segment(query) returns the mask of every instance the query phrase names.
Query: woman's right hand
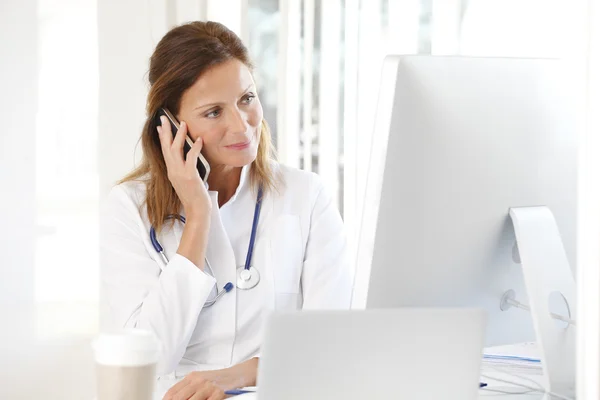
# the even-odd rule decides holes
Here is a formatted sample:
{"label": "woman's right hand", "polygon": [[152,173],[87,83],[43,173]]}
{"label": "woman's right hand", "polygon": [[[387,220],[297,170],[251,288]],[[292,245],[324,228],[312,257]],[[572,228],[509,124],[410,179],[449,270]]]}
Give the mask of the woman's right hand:
{"label": "woman's right hand", "polygon": [[194,143],[185,160],[183,156],[183,149],[187,131],[187,126],[183,120],[174,139],[172,135],[170,124],[165,116],[161,117],[162,126],[157,127],[161,143],[162,151],[166,165],[169,179],[177,194],[185,210],[186,222],[177,252],[195,264],[199,269],[204,270],[204,261],[210,223],[210,215],[212,204],[209,194],[200,177],[197,168],[197,159],[202,148],[202,142],[200,138]]}
{"label": "woman's right hand", "polygon": [[180,127],[174,138],[173,137],[170,124],[165,116],[161,116],[162,126],[157,126],[163,154],[168,173],[168,177],[178,196],[185,210],[186,218],[198,217],[204,219],[209,215],[212,207],[211,199],[205,186],[199,175],[197,168],[197,160],[203,145],[202,139],[198,138],[189,151],[185,160],[183,157],[183,150],[187,132],[187,124],[182,120]]}

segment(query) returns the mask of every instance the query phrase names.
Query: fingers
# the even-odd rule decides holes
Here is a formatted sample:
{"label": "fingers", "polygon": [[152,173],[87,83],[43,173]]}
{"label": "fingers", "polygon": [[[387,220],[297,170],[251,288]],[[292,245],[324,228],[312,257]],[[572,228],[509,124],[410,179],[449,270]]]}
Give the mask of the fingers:
{"label": "fingers", "polygon": [[172,151],[176,152],[179,154],[183,154],[183,150],[185,139],[187,135],[187,124],[183,121],[179,124],[179,128],[172,143],[171,147]]}
{"label": "fingers", "polygon": [[196,384],[191,384],[184,387],[173,396],[173,400],[187,400],[192,398],[199,393],[206,390],[205,388],[205,384],[201,384],[195,383]]}
{"label": "fingers", "polygon": [[211,384],[207,384],[204,386],[192,397],[188,400],[220,400],[225,399],[225,395],[223,390]]}
{"label": "fingers", "polygon": [[196,170],[197,166],[197,160],[200,154],[203,147],[203,141],[200,136],[194,143],[191,148],[187,155],[186,161],[186,169],[191,173]]}
{"label": "fingers", "polygon": [[158,132],[161,145],[162,152],[166,162],[168,162],[171,158],[171,154],[170,150],[173,142],[173,137],[171,132],[171,128],[170,124],[165,116],[161,116],[161,125],[156,127]]}
{"label": "fingers", "polygon": [[207,400],[222,400],[226,398],[227,397],[222,389],[218,388],[215,388],[212,394]]}
{"label": "fingers", "polygon": [[185,378],[184,379],[174,385],[168,390],[163,398],[163,400],[173,400],[175,395],[185,387],[189,385],[191,382],[189,379]]}
{"label": "fingers", "polygon": [[200,372],[192,372],[185,377],[184,379],[172,386],[162,399],[164,400],[222,400],[226,398],[224,391]]}
{"label": "fingers", "polygon": [[187,133],[187,124],[182,121],[174,138],[172,134],[171,124],[165,115],[160,117],[161,122],[161,126],[156,127],[159,134],[163,156],[167,164],[175,162],[176,164],[180,160],[181,164],[186,163],[183,159],[183,148]]}

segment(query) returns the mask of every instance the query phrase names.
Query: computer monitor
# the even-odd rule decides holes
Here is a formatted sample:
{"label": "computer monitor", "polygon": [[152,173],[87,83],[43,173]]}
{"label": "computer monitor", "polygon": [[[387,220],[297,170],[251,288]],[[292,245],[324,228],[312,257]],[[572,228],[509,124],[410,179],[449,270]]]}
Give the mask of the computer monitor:
{"label": "computer monitor", "polygon": [[484,308],[488,314],[486,345],[495,345],[532,341],[536,338],[530,313],[516,308],[501,311],[501,295],[512,289],[517,300],[526,304],[528,300],[509,211],[511,207],[548,206],[554,215],[571,268],[576,266],[576,155],[577,149],[574,104],[561,62],[556,60],[416,56],[388,56],[384,62],[363,211],[359,230],[353,308],[474,306]]}

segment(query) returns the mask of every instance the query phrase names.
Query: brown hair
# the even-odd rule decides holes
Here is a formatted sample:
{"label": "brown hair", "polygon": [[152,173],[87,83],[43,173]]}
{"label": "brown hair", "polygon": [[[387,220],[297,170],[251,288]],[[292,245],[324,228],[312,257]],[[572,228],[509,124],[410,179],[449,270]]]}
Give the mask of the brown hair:
{"label": "brown hair", "polygon": [[[176,116],[179,111],[181,98],[184,92],[193,85],[202,74],[212,67],[232,59],[236,59],[242,62],[252,71],[253,67],[249,57],[248,51],[238,36],[220,23],[195,21],[173,28],[161,39],[150,58],[149,77],[150,88],[147,98],[146,112],[147,116],[141,136],[143,155],[140,165],[122,179],[119,183],[141,179],[146,185],[146,197],[145,202],[150,222],[158,232],[169,214],[179,214],[181,207],[181,203],[167,176],[167,172],[156,128],[155,116],[160,107],[166,107]],[[263,118],[257,156],[250,168],[249,175],[252,187],[256,190],[259,184],[263,186],[265,193],[275,188],[275,180],[271,166],[271,162],[275,157],[272,146],[270,132],[266,122]]]}

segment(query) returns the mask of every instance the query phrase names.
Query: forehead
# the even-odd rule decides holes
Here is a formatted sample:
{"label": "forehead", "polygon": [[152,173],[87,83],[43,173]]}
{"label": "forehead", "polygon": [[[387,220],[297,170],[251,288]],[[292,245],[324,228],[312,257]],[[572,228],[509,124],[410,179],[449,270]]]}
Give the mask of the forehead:
{"label": "forehead", "polygon": [[245,90],[254,83],[251,72],[245,64],[236,59],[232,59],[212,67],[200,76],[197,80],[184,94],[182,100],[182,105],[187,102],[192,102],[199,106],[201,103],[222,102],[237,98]]}

